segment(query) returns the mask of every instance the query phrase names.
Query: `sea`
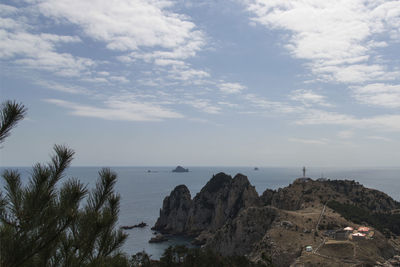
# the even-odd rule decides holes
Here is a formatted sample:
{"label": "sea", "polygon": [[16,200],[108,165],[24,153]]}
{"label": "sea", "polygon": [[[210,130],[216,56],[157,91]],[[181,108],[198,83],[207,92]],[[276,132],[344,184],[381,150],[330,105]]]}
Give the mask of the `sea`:
{"label": "sea", "polygon": [[[151,228],[155,223],[159,215],[163,200],[178,185],[185,184],[189,189],[193,198],[214,174],[221,172],[234,176],[238,173],[245,174],[260,195],[268,188],[273,189],[282,188],[290,184],[297,178],[302,176],[302,167],[285,168],[261,167],[257,170],[253,167],[197,167],[185,166],[190,172],[180,173],[171,172],[176,166],[166,166],[162,167],[110,167],[117,174],[118,178],[115,190],[120,194],[121,198],[119,220],[119,226],[129,226],[144,222],[149,226],[142,228],[136,228],[126,231],[129,235],[121,250],[129,255],[144,251],[154,259],[159,259],[167,247],[171,245],[185,245],[190,246],[190,240],[182,237],[175,237],[166,242],[160,243],[147,243],[154,234]],[[400,167],[392,168],[315,168],[306,169],[306,176],[315,179],[322,178],[355,180],[367,187],[377,189],[386,193],[396,200],[400,202]],[[102,169],[99,167],[72,167],[67,170],[64,180],[72,177],[77,178],[90,189],[94,186],[98,178],[98,172]],[[27,181],[31,173],[31,168],[23,167],[18,167],[23,181]],[[1,172],[6,168],[2,167]]]}

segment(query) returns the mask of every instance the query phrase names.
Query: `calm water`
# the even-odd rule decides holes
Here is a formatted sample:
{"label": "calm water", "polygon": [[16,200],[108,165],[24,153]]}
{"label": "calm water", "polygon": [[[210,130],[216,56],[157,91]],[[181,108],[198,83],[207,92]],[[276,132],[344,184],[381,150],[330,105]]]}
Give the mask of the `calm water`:
{"label": "calm water", "polygon": [[[121,208],[119,220],[119,225],[132,225],[144,221],[150,226],[140,229],[126,230],[129,236],[123,248],[126,253],[131,254],[144,250],[155,259],[159,258],[165,248],[172,244],[188,244],[188,240],[178,239],[159,244],[149,244],[148,241],[152,236],[151,226],[153,226],[158,216],[164,197],[168,195],[174,187],[181,184],[187,185],[193,198],[213,175],[222,171],[233,176],[237,173],[244,173],[260,194],[267,188],[275,189],[287,186],[297,177],[302,175],[301,168],[260,168],[256,171],[249,167],[189,167],[190,173],[171,173],[172,167],[115,167],[111,168],[119,175],[116,190],[121,194]],[[307,176],[313,178],[326,177],[332,179],[353,179],[361,183],[366,187],[375,188],[388,194],[400,202],[400,168],[362,169],[344,169],[316,168],[307,171]],[[67,173],[67,177],[76,177],[90,186],[94,185],[97,179],[98,167],[71,167]],[[24,179],[29,176],[30,168],[19,168]],[[147,170],[153,171],[149,174]]]}

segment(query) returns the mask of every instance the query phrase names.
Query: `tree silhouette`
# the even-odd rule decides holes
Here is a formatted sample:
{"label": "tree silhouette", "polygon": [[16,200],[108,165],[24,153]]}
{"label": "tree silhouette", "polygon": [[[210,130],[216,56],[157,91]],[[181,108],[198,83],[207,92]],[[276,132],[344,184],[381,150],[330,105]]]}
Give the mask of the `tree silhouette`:
{"label": "tree silhouette", "polygon": [[7,101],[3,103],[2,102],[0,113],[0,143],[4,142],[4,139],[9,136],[10,132],[13,127],[15,127],[18,122],[19,121],[23,119],[26,113],[26,109],[22,104],[11,101]]}
{"label": "tree silhouette", "polygon": [[[118,251],[128,235],[115,228],[118,219],[120,196],[113,191],[118,176],[109,169],[102,169],[99,173],[99,180],[94,188],[89,192],[83,184],[77,179],[70,179],[60,184],[66,170],[70,165],[74,155],[74,151],[64,146],[54,145],[54,154],[48,164],[37,164],[33,167],[29,180],[24,184],[17,170],[5,170],[2,175],[4,187],[0,192],[0,266],[6,267],[43,266],[128,266],[128,259]],[[0,120],[0,133],[1,141],[9,135],[10,131],[24,116],[26,111],[23,105],[8,101],[2,105]],[[81,202],[86,198],[86,203]]]}

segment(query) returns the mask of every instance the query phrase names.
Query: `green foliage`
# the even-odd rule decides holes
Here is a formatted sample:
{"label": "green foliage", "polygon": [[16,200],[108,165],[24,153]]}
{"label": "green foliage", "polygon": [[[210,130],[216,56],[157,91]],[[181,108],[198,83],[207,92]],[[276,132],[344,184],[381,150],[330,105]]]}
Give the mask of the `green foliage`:
{"label": "green foliage", "polygon": [[152,266],[151,263],[150,256],[144,251],[143,251],[131,256],[130,262],[130,266],[137,267],[135,266],[147,267]]}
{"label": "green foliage", "polygon": [[342,215],[346,219],[358,224],[366,223],[372,226],[388,236],[391,232],[396,235],[400,235],[400,214],[380,213],[373,213],[367,210],[353,205],[347,204],[343,204],[336,201],[331,201],[326,205]]}
{"label": "green foliage", "polygon": [[246,257],[242,256],[235,256],[225,257],[215,253],[210,250],[205,249],[193,248],[189,248],[182,246],[178,246],[174,247],[170,247],[166,249],[163,255],[160,259],[159,266],[164,267],[173,267],[177,266],[182,267],[245,267],[251,267],[272,266],[259,263],[254,263],[249,261]]}
{"label": "green foliage", "polygon": [[[128,260],[118,252],[126,237],[121,230],[115,230],[118,217],[120,196],[113,192],[116,179],[116,174],[107,169],[103,169],[99,173],[100,178],[95,188],[90,192],[86,190],[85,186],[76,179],[71,179],[58,186],[65,171],[71,163],[74,153],[71,149],[57,145],[53,148],[55,152],[50,163],[46,165],[38,164],[34,165],[28,184],[23,187],[18,171],[6,170],[2,175],[4,182],[4,191],[0,190],[0,265],[5,267],[20,266],[127,266]],[[87,196],[87,203],[83,205],[82,200]]]}
{"label": "green foliage", "polygon": [[4,139],[8,136],[9,136],[11,130],[18,122],[18,121],[22,120],[26,113],[26,109],[22,104],[11,101],[5,101],[5,102],[1,104],[0,115],[0,143],[4,142]]}

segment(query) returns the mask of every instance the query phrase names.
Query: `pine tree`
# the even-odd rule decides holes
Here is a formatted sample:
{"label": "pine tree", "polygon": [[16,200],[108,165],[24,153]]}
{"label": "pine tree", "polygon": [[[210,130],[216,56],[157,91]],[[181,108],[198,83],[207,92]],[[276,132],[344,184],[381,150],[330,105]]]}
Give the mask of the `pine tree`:
{"label": "pine tree", "polygon": [[[128,235],[115,228],[118,219],[120,196],[114,192],[117,175],[109,169],[102,169],[99,173],[99,180],[94,188],[89,192],[86,187],[77,179],[70,179],[60,184],[66,170],[70,166],[74,153],[71,149],[64,146],[55,145],[50,164],[37,164],[33,167],[29,181],[23,183],[20,174],[14,170],[5,170],[2,175],[4,187],[0,192],[0,266],[4,267],[45,266],[128,266],[128,260],[119,250]],[[7,137],[12,127],[24,117],[26,111],[23,105],[8,101],[3,104],[0,113],[0,141]],[[86,204],[81,203],[86,198]]]}
{"label": "pine tree", "polygon": [[26,109],[22,104],[11,101],[7,101],[3,103],[2,102],[0,113],[0,143],[4,142],[4,139],[9,136],[11,130],[18,122],[19,121],[23,119],[26,113]]}

